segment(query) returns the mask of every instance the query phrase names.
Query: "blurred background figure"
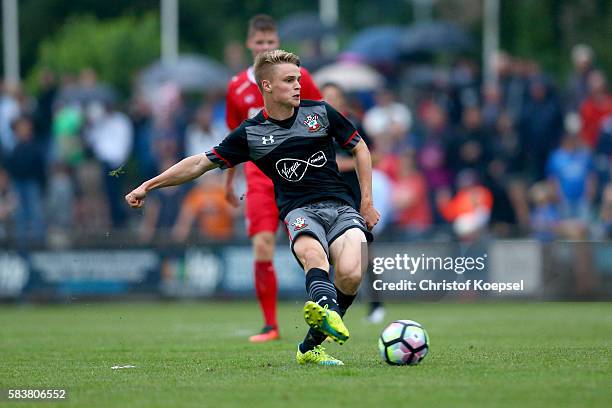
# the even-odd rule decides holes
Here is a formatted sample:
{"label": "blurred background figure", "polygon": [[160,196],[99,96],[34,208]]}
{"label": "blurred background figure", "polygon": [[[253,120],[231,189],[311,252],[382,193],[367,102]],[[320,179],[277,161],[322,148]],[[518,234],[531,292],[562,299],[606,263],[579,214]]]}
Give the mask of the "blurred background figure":
{"label": "blurred background figure", "polygon": [[556,200],[559,213],[562,222],[560,226],[561,234],[565,237],[571,239],[586,239],[596,190],[596,177],[591,152],[582,146],[578,133],[568,132],[563,138],[561,146],[552,153],[547,164],[547,174]]}
{"label": "blurred background figure", "polygon": [[393,207],[395,215],[396,231],[400,232],[402,239],[412,240],[425,238],[426,234],[432,226],[433,220],[429,189],[426,178],[419,170],[417,164],[415,151],[409,149],[399,155],[397,176],[393,183],[393,190],[391,194]]}
{"label": "blurred background figure", "polygon": [[572,47],[571,54],[572,70],[567,82],[567,109],[573,112],[577,112],[580,108],[583,102],[587,97],[589,93],[588,78],[591,72],[594,68],[594,53],[592,48],[585,44],[579,44]]}
{"label": "blurred background figure", "polygon": [[12,234],[12,219],[17,206],[17,198],[11,185],[11,181],[8,174],[4,168],[0,167],[0,242],[7,242]]}
{"label": "blurred background figure", "polygon": [[386,154],[391,152],[404,142],[412,124],[412,115],[408,107],[398,101],[392,90],[388,88],[384,88],[377,91],[375,101],[375,105],[366,112],[363,121],[363,126],[365,131],[369,135],[376,146],[379,154]]}
{"label": "blurred background figure", "polygon": [[123,187],[123,180],[121,168],[125,165],[133,145],[133,129],[128,117],[123,113],[114,109],[109,104],[93,103],[88,106],[87,112],[88,126],[86,132],[85,139],[95,158],[101,165],[101,174],[110,210],[112,226],[118,228],[125,226],[127,216],[123,198],[124,194]]}
{"label": "blurred background figure", "polygon": [[533,185],[530,190],[530,198],[533,208],[530,215],[531,235],[534,238],[546,242],[554,240],[557,235],[557,231],[560,220],[559,212],[554,204],[554,197],[549,183],[542,181]]}
{"label": "blurred background figure", "polygon": [[23,246],[40,244],[44,242],[46,229],[44,213],[44,191],[46,179],[46,164],[44,155],[41,148],[34,140],[34,130],[33,123],[28,116],[19,116],[13,123],[12,129],[16,139],[16,144],[6,159],[6,168],[11,176],[18,199],[18,204],[15,216],[15,234],[18,243]]}
{"label": "blurred background figure", "polygon": [[232,238],[234,231],[234,218],[236,214],[235,209],[226,201],[223,175],[219,172],[213,172],[199,178],[194,186],[187,194],[182,202],[178,218],[172,230],[172,237],[179,242],[185,242],[191,234],[193,225],[196,224],[196,236],[210,239],[216,241],[224,241]]}
{"label": "blurred background figure", "polygon": [[588,94],[579,108],[582,122],[582,128],[581,137],[586,146],[593,148],[597,146],[598,140],[603,122],[610,115],[612,115],[612,94],[609,93],[607,87],[607,80],[605,74],[599,70],[594,70],[589,73],[587,78]]}
{"label": "blurred background figure", "polygon": [[[148,200],[139,230],[141,241],[148,243],[152,242],[169,243],[171,236],[171,231],[177,223],[183,202],[190,188],[187,184],[182,186],[170,187],[153,191],[146,200]],[[185,224],[180,232],[179,240],[184,241],[191,229],[191,225],[187,226],[187,215],[183,215]],[[165,159],[159,170],[164,171],[174,164],[177,160]]]}
{"label": "blurred background figure", "polygon": [[454,233],[461,241],[468,242],[474,242],[480,238],[489,222],[491,211],[493,204],[493,198],[491,193],[486,187],[482,186],[475,171],[471,169],[465,169],[457,176],[457,193],[452,197],[449,195],[441,195],[438,199],[438,206],[442,215],[452,224]]}
{"label": "blurred background figure", "polygon": [[228,130],[224,123],[219,121],[213,121],[213,106],[209,103],[205,103],[196,110],[194,119],[187,127],[185,141],[185,155],[188,156],[203,153],[212,146],[218,145],[225,137],[228,133]]}

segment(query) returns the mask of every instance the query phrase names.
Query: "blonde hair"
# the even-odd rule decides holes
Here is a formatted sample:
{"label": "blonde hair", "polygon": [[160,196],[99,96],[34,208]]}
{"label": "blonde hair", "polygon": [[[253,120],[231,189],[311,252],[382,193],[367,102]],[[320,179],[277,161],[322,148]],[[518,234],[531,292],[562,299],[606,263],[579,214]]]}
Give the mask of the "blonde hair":
{"label": "blonde hair", "polygon": [[273,50],[262,53],[256,56],[254,66],[254,74],[257,85],[262,91],[262,83],[263,79],[269,79],[271,70],[275,65],[286,64],[293,64],[299,67],[300,65],[300,60],[298,56],[292,53],[278,49],[277,50]]}

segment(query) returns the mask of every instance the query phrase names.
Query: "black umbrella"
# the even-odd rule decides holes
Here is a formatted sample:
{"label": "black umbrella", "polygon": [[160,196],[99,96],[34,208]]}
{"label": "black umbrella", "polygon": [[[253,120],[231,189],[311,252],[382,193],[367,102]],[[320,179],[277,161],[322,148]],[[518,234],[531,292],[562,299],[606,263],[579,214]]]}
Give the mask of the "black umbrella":
{"label": "black umbrella", "polygon": [[399,47],[402,54],[409,55],[418,53],[439,52],[460,52],[469,51],[474,48],[474,43],[471,37],[461,28],[453,24],[445,22],[429,22],[416,24],[408,28],[403,34],[399,43]]}
{"label": "black umbrella", "polygon": [[178,85],[181,89],[191,91],[207,91],[224,90],[231,75],[230,71],[223,65],[205,56],[193,55],[182,55],[173,63],[167,64],[159,61],[149,66],[143,71],[141,79],[143,87],[155,87],[160,86],[168,82],[172,82]]}
{"label": "black umbrella", "polygon": [[325,36],[336,32],[336,27],[332,27],[325,24],[321,21],[317,13],[313,12],[299,12],[290,15],[279,22],[278,29],[279,35],[282,41],[320,40]]}

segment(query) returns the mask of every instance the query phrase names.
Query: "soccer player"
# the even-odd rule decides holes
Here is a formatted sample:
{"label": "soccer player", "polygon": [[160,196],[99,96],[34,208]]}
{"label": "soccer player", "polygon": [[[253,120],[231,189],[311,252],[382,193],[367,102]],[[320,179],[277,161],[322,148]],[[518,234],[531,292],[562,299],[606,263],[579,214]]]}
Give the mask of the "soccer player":
{"label": "soccer player", "polygon": [[[278,209],[290,237],[292,252],[306,273],[306,287],[310,300],[304,305],[304,317],[310,328],[304,340],[298,347],[296,358],[300,364],[343,365],[341,361],[327,354],[321,344],[327,336],[342,345],[350,336],[343,322],[342,317],[354,300],[363,274],[362,252],[372,237],[370,231],[379,220],[379,215],[372,203],[371,162],[369,150],[352,124],[327,103],[300,99],[300,62],[296,55],[278,49],[257,55],[254,66],[254,74],[264,100],[264,109],[253,118],[245,121],[217,146],[203,154],[187,157],[161,174],[145,182],[125,196],[128,204],[135,208],[141,207],[148,192],[158,188],[181,184],[194,179],[215,167],[227,168],[250,160],[273,181]],[[354,154],[361,192],[361,206],[358,212],[348,185],[342,181],[335,158],[333,139]],[[330,260],[334,268],[334,283],[329,278]]]}
{"label": "soccer player", "polygon": [[[245,217],[247,221],[247,233],[252,242],[254,251],[254,277],[256,294],[264,317],[264,326],[261,332],[248,338],[252,343],[259,343],[280,339],[276,315],[276,302],[278,289],[273,262],[276,232],[278,225],[279,212],[275,202],[274,187],[270,179],[252,163],[248,162],[244,165],[247,184]],[[252,66],[232,78],[229,84],[226,99],[226,121],[229,129],[234,130],[245,120],[253,117],[263,109],[264,102],[253,73]],[[253,55],[253,59],[261,53],[279,48],[279,38],[275,21],[268,15],[260,14],[253,17],[249,23],[246,45]],[[305,99],[320,100],[321,95],[307,70],[301,67],[301,97]],[[226,197],[232,205],[238,206],[239,202],[233,187],[234,169],[229,169],[226,180]]]}

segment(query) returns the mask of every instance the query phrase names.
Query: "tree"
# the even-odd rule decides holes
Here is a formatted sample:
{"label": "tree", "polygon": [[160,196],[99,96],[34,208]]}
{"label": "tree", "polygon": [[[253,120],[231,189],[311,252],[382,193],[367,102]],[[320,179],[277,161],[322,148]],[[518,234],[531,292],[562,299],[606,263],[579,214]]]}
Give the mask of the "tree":
{"label": "tree", "polygon": [[91,16],[82,16],[69,19],[57,34],[44,40],[39,48],[37,62],[28,79],[28,84],[33,85],[41,70],[47,68],[60,73],[76,73],[85,68],[91,67],[97,72],[101,80],[109,83],[126,93],[129,89],[134,75],[143,67],[151,63],[159,57],[160,42],[158,17],[154,13],[141,17],[127,16],[101,22]]}

